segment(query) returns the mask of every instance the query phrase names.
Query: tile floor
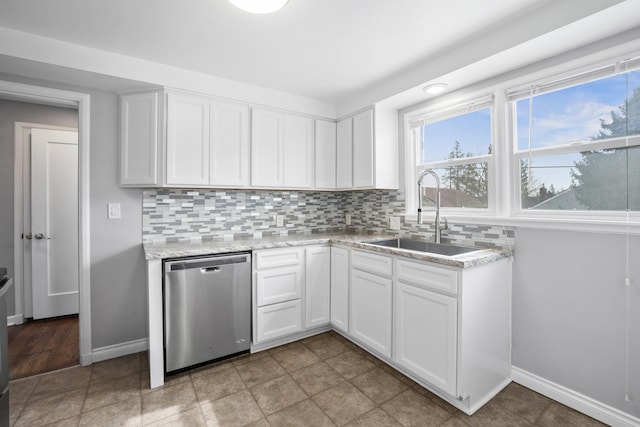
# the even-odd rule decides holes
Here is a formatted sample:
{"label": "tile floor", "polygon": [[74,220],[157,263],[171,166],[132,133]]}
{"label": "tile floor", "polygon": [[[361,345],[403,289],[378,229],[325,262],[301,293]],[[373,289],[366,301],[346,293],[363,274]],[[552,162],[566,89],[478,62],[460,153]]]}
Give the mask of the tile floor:
{"label": "tile floor", "polygon": [[602,424],[517,384],[513,383],[473,416],[467,416],[333,332],[329,332],[288,345],[212,365],[170,377],[162,388],[149,390],[147,353],[140,353],[98,363],[88,367],[78,367],[30,378],[15,381],[10,384],[11,426],[130,426],[152,425],[157,426],[376,426],[596,426]]}

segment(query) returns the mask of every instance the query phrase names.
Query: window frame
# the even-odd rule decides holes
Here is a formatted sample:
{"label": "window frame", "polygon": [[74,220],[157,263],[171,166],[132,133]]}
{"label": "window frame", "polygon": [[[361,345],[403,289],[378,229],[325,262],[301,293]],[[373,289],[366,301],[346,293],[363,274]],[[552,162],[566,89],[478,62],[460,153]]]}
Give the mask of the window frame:
{"label": "window frame", "polygon": [[[441,217],[445,216],[449,218],[476,217],[492,218],[496,216],[496,191],[494,183],[496,180],[491,178],[495,173],[495,150],[496,128],[495,124],[496,108],[495,96],[492,94],[470,97],[463,101],[458,100],[454,105],[437,105],[431,108],[424,108],[405,115],[405,166],[405,179],[406,199],[406,210],[405,217],[410,220],[417,220],[417,180],[420,173],[426,169],[441,169],[454,166],[481,163],[486,162],[488,170],[487,195],[487,208],[441,207],[440,212]],[[456,159],[447,159],[439,161],[418,164],[417,162],[420,145],[419,140],[419,129],[423,126],[484,109],[488,109],[490,114],[490,125],[491,133],[490,142],[493,153]],[[427,208],[423,212],[423,218],[435,218],[435,211]]]}

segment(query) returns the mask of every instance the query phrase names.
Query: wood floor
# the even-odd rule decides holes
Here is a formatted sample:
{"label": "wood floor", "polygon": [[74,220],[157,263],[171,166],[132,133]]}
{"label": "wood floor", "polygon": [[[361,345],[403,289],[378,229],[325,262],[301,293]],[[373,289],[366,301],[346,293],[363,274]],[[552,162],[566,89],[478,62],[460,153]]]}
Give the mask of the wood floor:
{"label": "wood floor", "polygon": [[9,366],[10,380],[18,379],[73,366],[79,365],[79,324],[77,314],[49,319],[37,320],[31,320],[21,325],[12,326],[8,327],[8,336]]}

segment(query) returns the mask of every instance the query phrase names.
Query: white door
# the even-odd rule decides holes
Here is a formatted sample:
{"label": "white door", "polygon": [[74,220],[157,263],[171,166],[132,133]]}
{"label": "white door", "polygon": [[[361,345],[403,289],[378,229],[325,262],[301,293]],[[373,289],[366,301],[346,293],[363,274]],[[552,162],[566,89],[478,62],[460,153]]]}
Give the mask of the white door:
{"label": "white door", "polygon": [[308,328],[325,325],[330,322],[330,278],[331,264],[330,249],[327,245],[322,247],[310,247],[306,248],[306,265],[305,278],[306,318],[305,327]]}
{"label": "white door", "polygon": [[365,344],[387,357],[391,357],[392,293],[392,279],[379,276],[351,268],[351,294],[349,314],[349,333]]}
{"label": "white door", "polygon": [[331,277],[331,290],[330,295],[331,317],[331,324],[336,328],[348,333],[349,293],[349,251],[343,248],[331,247],[331,259],[330,263]]}
{"label": "white door", "polygon": [[33,309],[33,318],[37,319],[79,313],[78,270],[78,139],[77,132],[33,129],[31,140],[31,230]]}

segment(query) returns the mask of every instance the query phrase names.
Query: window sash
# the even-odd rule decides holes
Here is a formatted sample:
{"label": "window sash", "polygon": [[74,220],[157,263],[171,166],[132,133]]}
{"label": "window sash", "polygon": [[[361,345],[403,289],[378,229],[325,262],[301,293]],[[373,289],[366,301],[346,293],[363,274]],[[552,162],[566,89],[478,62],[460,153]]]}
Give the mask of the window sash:
{"label": "window sash", "polygon": [[425,125],[431,124],[458,116],[488,108],[492,108],[494,105],[494,95],[489,95],[467,102],[458,104],[448,107],[437,109],[427,112],[423,112],[420,114],[410,118],[408,122],[411,130],[419,128]]}

